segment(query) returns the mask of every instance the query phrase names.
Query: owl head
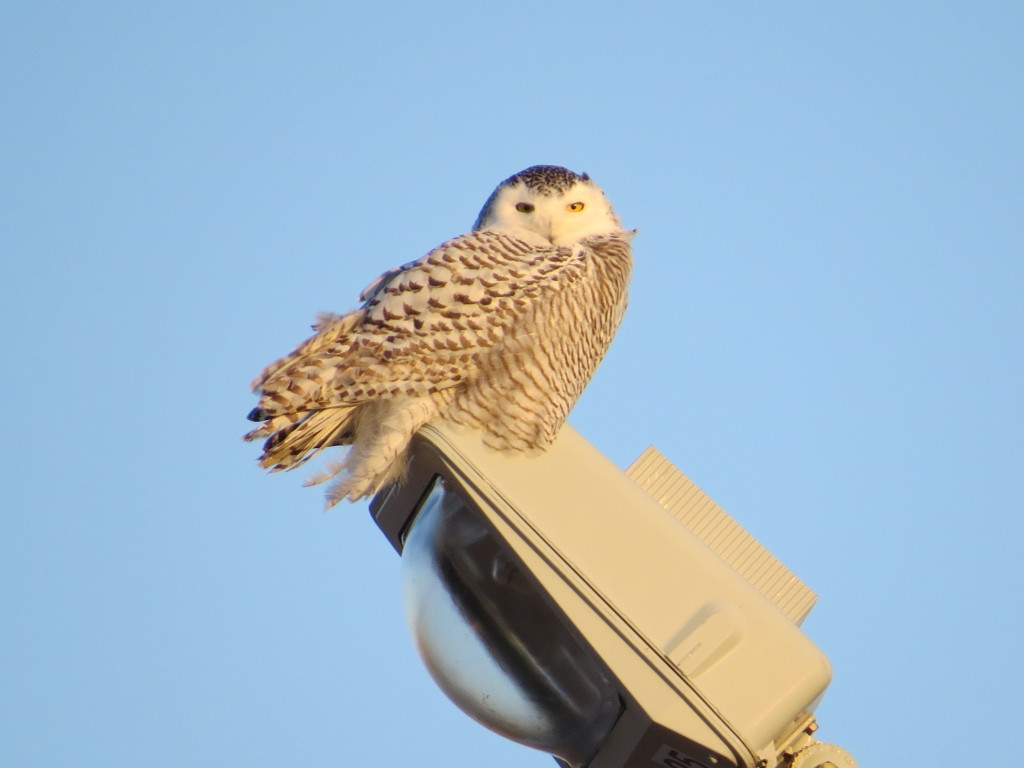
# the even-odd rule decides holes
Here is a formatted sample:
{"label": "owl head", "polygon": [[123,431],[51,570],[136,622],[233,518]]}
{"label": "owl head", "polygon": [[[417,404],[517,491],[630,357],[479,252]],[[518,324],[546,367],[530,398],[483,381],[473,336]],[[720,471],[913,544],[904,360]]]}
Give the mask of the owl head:
{"label": "owl head", "polygon": [[588,237],[612,233],[621,229],[620,221],[603,192],[586,174],[579,174],[559,166],[538,165],[526,169],[501,182],[485,203],[474,225],[474,230],[489,230],[511,235],[538,245],[566,246]]}

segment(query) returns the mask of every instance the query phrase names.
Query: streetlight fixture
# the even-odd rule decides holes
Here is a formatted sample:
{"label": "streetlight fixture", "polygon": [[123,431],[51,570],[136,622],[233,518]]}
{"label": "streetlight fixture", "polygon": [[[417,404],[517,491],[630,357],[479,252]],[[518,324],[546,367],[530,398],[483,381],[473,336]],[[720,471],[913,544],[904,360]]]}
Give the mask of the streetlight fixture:
{"label": "streetlight fixture", "polygon": [[539,456],[508,455],[486,448],[475,433],[431,425],[415,437],[407,479],[380,492],[371,504],[372,517],[402,557],[406,612],[418,651],[438,685],[466,713],[501,735],[552,754],[561,768],[776,768],[857,768],[845,750],[815,741],[813,711],[831,677],[827,659],[797,627],[817,599],[811,591],[652,447],[624,473],[567,425],[551,449]]}

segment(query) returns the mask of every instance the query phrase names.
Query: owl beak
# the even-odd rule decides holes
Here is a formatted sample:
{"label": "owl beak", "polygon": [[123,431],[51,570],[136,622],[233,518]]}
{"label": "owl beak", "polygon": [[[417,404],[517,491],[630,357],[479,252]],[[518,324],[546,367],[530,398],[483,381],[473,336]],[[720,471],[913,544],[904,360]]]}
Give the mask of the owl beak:
{"label": "owl beak", "polygon": [[551,217],[546,217],[544,224],[544,232],[550,242],[554,242],[555,234],[553,223]]}

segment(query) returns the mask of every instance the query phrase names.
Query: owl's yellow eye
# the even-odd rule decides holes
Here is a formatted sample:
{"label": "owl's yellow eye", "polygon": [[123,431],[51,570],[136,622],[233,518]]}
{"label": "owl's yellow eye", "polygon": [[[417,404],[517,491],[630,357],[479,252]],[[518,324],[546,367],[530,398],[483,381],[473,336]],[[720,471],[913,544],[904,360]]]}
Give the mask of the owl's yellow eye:
{"label": "owl's yellow eye", "polygon": [[573,212],[579,212],[583,210],[586,205],[582,202],[575,202],[567,205],[566,210]]}
{"label": "owl's yellow eye", "polygon": [[516,204],[516,210],[522,213],[529,213],[534,211],[535,207],[533,204],[525,202],[521,202]]}

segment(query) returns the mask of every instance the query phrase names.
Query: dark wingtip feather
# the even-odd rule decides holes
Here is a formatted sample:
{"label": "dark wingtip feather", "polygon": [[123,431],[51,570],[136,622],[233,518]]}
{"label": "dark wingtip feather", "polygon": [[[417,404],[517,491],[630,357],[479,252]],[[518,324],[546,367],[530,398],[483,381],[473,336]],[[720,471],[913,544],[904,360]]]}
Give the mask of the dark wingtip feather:
{"label": "dark wingtip feather", "polygon": [[247,419],[254,422],[261,422],[266,421],[269,417],[266,411],[259,407],[255,407],[247,415]]}

